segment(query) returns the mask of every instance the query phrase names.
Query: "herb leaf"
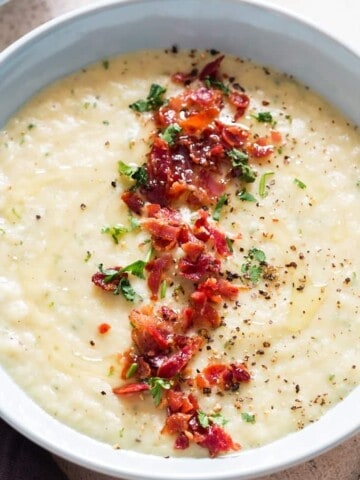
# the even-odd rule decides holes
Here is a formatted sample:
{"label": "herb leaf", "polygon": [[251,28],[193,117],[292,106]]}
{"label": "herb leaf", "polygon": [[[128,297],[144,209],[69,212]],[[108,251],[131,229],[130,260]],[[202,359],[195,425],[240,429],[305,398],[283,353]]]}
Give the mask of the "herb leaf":
{"label": "herb leaf", "polygon": [[229,95],[230,91],[230,88],[220,81],[215,79],[214,77],[208,76],[206,78],[205,76],[204,82],[206,87],[209,88],[213,87],[214,88],[222,91],[225,95]]}
{"label": "herb leaf", "polygon": [[210,426],[210,424],[216,424],[220,426],[225,426],[228,422],[220,413],[210,414],[209,415],[204,413],[204,412],[199,410],[197,413],[198,420],[200,424],[203,428],[206,428]]}
{"label": "herb leaf", "polygon": [[174,145],[177,134],[181,132],[182,128],[176,123],[169,125],[160,135],[161,138],[170,146]]}
{"label": "herb leaf", "polygon": [[243,201],[253,202],[257,202],[257,199],[250,193],[245,190],[247,189],[243,189],[238,193],[237,194],[238,198]]}
{"label": "herb leaf", "polygon": [[266,190],[266,184],[267,178],[275,174],[273,173],[275,172],[268,172],[266,173],[265,173],[261,176],[259,184],[259,194],[261,198],[265,198],[268,194],[268,193]]}
{"label": "herb leaf", "polygon": [[144,165],[139,167],[135,166],[130,166],[119,160],[118,165],[118,171],[120,175],[124,175],[129,177],[135,181],[135,185],[130,190],[134,190],[143,185],[147,183],[147,171]]}
{"label": "herb leaf", "polygon": [[304,183],[300,180],[296,178],[295,177],[294,182],[300,189],[304,189],[306,188],[306,184]]}
{"label": "herb leaf", "polygon": [[129,231],[130,230],[126,227],[120,224],[114,224],[116,225],[103,227],[100,232],[104,234],[109,234],[113,239],[116,245],[117,244],[119,243],[119,238],[123,235]]}
{"label": "herb leaf", "polygon": [[257,114],[251,116],[259,122],[262,123],[268,123],[274,126],[276,125],[276,121],[274,120],[272,115],[270,112],[266,111],[262,112],[258,112]]}
{"label": "herb leaf", "polygon": [[161,282],[160,291],[160,298],[163,299],[165,298],[167,289],[167,281],[165,280],[163,280],[162,284]]}
{"label": "herb leaf", "polygon": [[152,84],[148,95],[146,100],[141,99],[128,106],[135,111],[140,112],[150,111],[158,108],[165,103],[163,96],[167,90],[165,88],[157,84]]}
{"label": "herb leaf", "polygon": [[126,379],[128,379],[135,375],[136,372],[138,368],[138,364],[134,362],[134,363],[131,364],[126,374]]}
{"label": "herb leaf", "polygon": [[215,221],[219,221],[220,217],[221,211],[225,203],[226,205],[227,201],[227,196],[228,195],[224,194],[218,200],[213,213],[212,217]]}
{"label": "herb leaf", "polygon": [[128,272],[142,279],[144,279],[145,278],[144,273],[144,267],[146,266],[146,262],[141,260],[138,260],[120,270],[120,272]]}
{"label": "herb leaf", "polygon": [[246,412],[242,412],[241,415],[243,420],[248,423],[252,423],[252,424],[256,423],[256,419],[255,414],[250,414]]}
{"label": "herb leaf", "polygon": [[234,148],[226,153],[231,160],[234,169],[240,168],[241,172],[240,178],[247,183],[254,183],[256,176],[255,172],[249,164],[248,166],[248,161],[249,157],[248,157],[247,153]]}
{"label": "herb leaf", "polygon": [[249,250],[248,255],[244,258],[248,261],[241,266],[241,272],[245,274],[250,280],[254,284],[258,283],[261,277],[263,271],[263,267],[266,263],[266,256],[264,252],[254,247]]}
{"label": "herb leaf", "polygon": [[125,277],[121,277],[119,283],[117,287],[114,291],[114,295],[119,295],[121,292],[123,296],[124,296],[126,300],[132,302],[136,299],[140,298],[138,294],[135,292],[130,283],[128,279],[124,276]]}
{"label": "herb leaf", "polygon": [[150,387],[150,392],[154,400],[156,407],[160,404],[162,396],[162,391],[165,390],[169,390],[171,387],[171,383],[169,380],[159,377],[150,377],[146,380]]}

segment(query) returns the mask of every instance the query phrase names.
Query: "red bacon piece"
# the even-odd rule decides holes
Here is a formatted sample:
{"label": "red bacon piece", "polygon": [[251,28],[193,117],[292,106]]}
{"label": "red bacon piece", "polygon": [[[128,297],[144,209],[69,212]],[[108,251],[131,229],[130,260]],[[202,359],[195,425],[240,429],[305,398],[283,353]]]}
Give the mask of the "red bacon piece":
{"label": "red bacon piece", "polygon": [[170,434],[181,433],[188,430],[189,426],[189,421],[191,417],[191,414],[187,414],[178,412],[180,413],[174,413],[167,417],[165,424],[161,432]]}
{"label": "red bacon piece", "polygon": [[214,244],[217,253],[221,256],[225,257],[231,255],[231,252],[224,233],[209,224],[208,220],[209,216],[208,212],[200,209],[199,217],[196,221],[193,228],[193,233],[195,237],[204,242],[206,242],[211,238]]}
{"label": "red bacon piece", "polygon": [[172,256],[169,254],[165,254],[160,257],[154,259],[147,263],[146,270],[150,272],[147,282],[149,288],[152,293],[152,299],[155,300],[157,299],[157,296],[160,285],[164,278],[167,272],[172,264]]}
{"label": "red bacon piece", "polygon": [[217,386],[222,389],[226,390],[233,389],[233,390],[238,388],[239,383],[250,381],[251,377],[245,364],[235,364],[233,363],[229,365],[223,364],[214,364],[207,366],[197,378],[197,384],[200,386]]}
{"label": "red bacon piece", "polygon": [[206,430],[205,436],[204,440],[200,441],[199,444],[200,446],[209,450],[210,457],[214,457],[223,452],[227,452],[231,450],[236,451],[241,448],[239,444],[234,442],[230,436],[219,426],[215,424],[211,424]]}
{"label": "red bacon piece", "polygon": [[[106,282],[105,280],[108,276],[108,275],[99,271],[92,275],[91,279],[94,284],[102,289],[106,291],[115,291],[117,288],[122,277],[127,279],[128,275],[126,272],[122,272],[113,276],[112,280]],[[122,269],[122,267],[117,266],[106,269],[120,272]]]}
{"label": "red bacon piece", "polygon": [[144,383],[132,383],[122,386],[113,388],[112,390],[114,394],[119,395],[124,395],[137,393],[150,390],[150,386],[148,384]]}
{"label": "red bacon piece", "polygon": [[250,155],[251,155],[256,158],[261,159],[269,157],[274,151],[274,147],[271,143],[270,145],[267,137],[260,137],[254,142],[249,145],[248,145],[247,149]]}
{"label": "red bacon piece", "polygon": [[246,93],[236,91],[232,91],[229,96],[229,100],[231,104],[235,106],[236,110],[235,118],[233,119],[237,120],[244,115],[245,111],[249,105],[250,101],[249,97],[245,94]]}
{"label": "red bacon piece", "polygon": [[144,202],[142,198],[136,193],[131,191],[127,191],[123,193],[121,197],[124,202],[129,208],[130,210],[139,215],[141,214],[142,207],[144,206]]}
{"label": "red bacon piece", "polygon": [[183,450],[189,447],[189,439],[185,434],[184,432],[183,432],[179,434],[175,441],[174,446],[175,449],[179,449]]}
{"label": "red bacon piece", "polygon": [[249,136],[249,131],[246,129],[236,125],[232,125],[228,126],[224,125],[221,131],[222,138],[227,146],[231,148],[238,148],[244,146]]}
{"label": "red bacon piece", "polygon": [[187,343],[182,349],[166,358],[164,358],[158,370],[157,375],[162,378],[172,378],[183,370],[200,347],[202,345],[202,341],[201,337],[194,336],[192,337],[187,337]]}
{"label": "red bacon piece", "polygon": [[108,332],[111,328],[111,325],[107,323],[102,323],[98,325],[98,331],[100,334],[104,334]]}
{"label": "red bacon piece", "polygon": [[180,275],[185,278],[192,281],[197,282],[201,280],[205,274],[220,273],[220,261],[215,258],[211,255],[202,253],[195,259],[186,256],[181,258],[178,263],[178,267]]}
{"label": "red bacon piece", "polygon": [[174,332],[173,327],[170,323],[155,315],[151,306],[145,306],[140,309],[133,309],[130,313],[129,319],[133,327],[132,330],[132,339],[139,351],[141,355],[152,356],[166,352],[167,352],[172,342],[172,336]]}
{"label": "red bacon piece", "polygon": [[207,77],[216,78],[218,77],[218,73],[221,63],[223,60],[225,56],[223,55],[214,60],[214,61],[210,62],[207,64],[205,66],[201,71],[199,75],[199,79],[202,80],[206,79]]}

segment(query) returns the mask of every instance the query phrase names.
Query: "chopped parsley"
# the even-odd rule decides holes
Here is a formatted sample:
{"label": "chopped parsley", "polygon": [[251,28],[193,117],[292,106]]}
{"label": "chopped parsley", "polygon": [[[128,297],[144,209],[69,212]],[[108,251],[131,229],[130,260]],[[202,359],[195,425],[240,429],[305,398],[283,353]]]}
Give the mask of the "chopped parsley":
{"label": "chopped parsley", "polygon": [[229,95],[230,93],[230,88],[227,86],[222,82],[212,77],[208,76],[204,79],[205,86],[208,88],[212,88],[211,87],[222,91],[225,95]]}
{"label": "chopped parsley", "polygon": [[206,414],[203,412],[199,410],[197,413],[198,420],[200,425],[204,428],[206,428],[210,426],[210,424],[216,424],[220,426],[225,426],[228,422],[220,413],[212,414]]}
{"label": "chopped parsley", "polygon": [[258,112],[257,114],[251,116],[259,122],[262,123],[268,123],[272,125],[270,126],[274,126],[276,125],[276,121],[274,120],[272,115],[270,112],[266,111],[262,112]]}
{"label": "chopped parsley", "polygon": [[102,61],[102,65],[105,70],[108,70],[109,68],[109,61],[106,59]]}
{"label": "chopped parsley", "polygon": [[247,189],[242,189],[241,191],[237,193],[238,198],[243,201],[253,202],[257,202],[257,199],[250,193],[245,190]]}
{"label": "chopped parsley", "polygon": [[259,194],[261,198],[265,198],[268,194],[268,193],[266,190],[266,182],[268,178],[269,177],[275,174],[273,173],[275,172],[266,172],[268,173],[264,173],[260,178],[259,187]]}
{"label": "chopped parsley", "polygon": [[304,183],[300,180],[296,178],[295,177],[294,182],[300,189],[305,189],[307,187],[305,183]]}
{"label": "chopped parsley", "polygon": [[164,93],[165,95],[166,89],[158,84],[152,84],[150,88],[149,94],[145,100],[141,99],[131,104],[129,107],[135,111],[140,112],[146,112],[157,109],[166,102],[163,97]]}
{"label": "chopped parsley", "polygon": [[213,213],[212,217],[215,221],[219,221],[220,217],[221,211],[223,207],[227,202],[227,196],[228,195],[224,194],[218,200]]}
{"label": "chopped parsley", "polygon": [[226,236],[226,242],[230,252],[233,253],[233,243],[234,241],[230,238]]}
{"label": "chopped parsley", "polygon": [[165,298],[167,289],[167,281],[165,280],[161,283],[160,292],[160,298],[163,299]]}
{"label": "chopped parsley", "polygon": [[160,135],[160,136],[164,141],[168,143],[169,146],[173,146],[175,142],[175,140],[177,136],[182,130],[182,128],[176,123],[169,125]]}
{"label": "chopped parsley", "polygon": [[130,230],[126,227],[120,224],[114,224],[116,225],[103,227],[101,230],[101,233],[110,235],[116,244],[120,243],[119,242],[119,238],[123,235],[129,231]]}
{"label": "chopped parsley", "polygon": [[146,380],[150,387],[150,392],[154,400],[156,407],[160,404],[162,396],[162,391],[165,390],[169,390],[171,387],[171,383],[169,380],[159,377],[150,377]]}
{"label": "chopped parsley", "polygon": [[119,295],[121,292],[125,299],[131,302],[135,301],[135,300],[140,298],[140,297],[134,290],[131,285],[127,277],[121,277],[119,283],[117,287],[114,291],[114,295]]}
{"label": "chopped parsley", "polygon": [[146,265],[146,261],[138,260],[121,269],[120,273],[124,272],[128,272],[139,278],[143,279],[145,278],[144,273],[144,269]]}
{"label": "chopped parsley", "polygon": [[84,258],[84,262],[88,262],[90,259],[92,255],[90,251],[87,251],[85,256]]}
{"label": "chopped parsley", "polygon": [[143,185],[147,184],[147,171],[145,166],[137,167],[139,166],[132,166],[128,165],[121,161],[118,161],[118,171],[120,175],[124,175],[129,177],[135,181],[135,183],[131,190],[135,190]]}
{"label": "chopped parsley", "polygon": [[138,368],[138,364],[134,362],[134,363],[131,364],[126,374],[126,379],[128,379],[134,376]]}
{"label": "chopped parsley", "polygon": [[253,424],[256,423],[256,419],[255,414],[250,414],[246,412],[242,412],[241,415],[242,418],[245,422]]}
{"label": "chopped parsley", "polygon": [[250,281],[254,284],[258,283],[261,277],[263,271],[263,267],[266,263],[266,256],[264,252],[254,247],[248,251],[248,255],[244,257],[247,261],[241,267],[241,272],[245,274],[246,277],[250,279]]}
{"label": "chopped parsley", "polygon": [[234,148],[226,153],[231,160],[234,169],[240,169],[241,173],[239,176],[241,179],[247,183],[253,183],[256,177],[256,173],[248,163],[248,157],[247,153]]}

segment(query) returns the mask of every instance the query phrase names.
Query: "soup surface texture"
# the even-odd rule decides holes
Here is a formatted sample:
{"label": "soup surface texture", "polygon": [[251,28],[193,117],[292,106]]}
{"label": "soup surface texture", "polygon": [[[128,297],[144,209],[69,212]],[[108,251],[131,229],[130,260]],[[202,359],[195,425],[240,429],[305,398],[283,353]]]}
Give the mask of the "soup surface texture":
{"label": "soup surface texture", "polygon": [[[360,308],[360,220],[360,133],[319,97],[287,76],[217,52],[171,50],[141,52],[104,61],[77,72],[40,92],[16,114],[0,133],[0,363],[23,389],[53,417],[90,436],[121,448],[159,455],[204,456],[242,448],[255,448],[297,430],[318,419],[359,384]],[[165,195],[161,181],[151,183],[151,170],[159,172],[170,157],[179,178]],[[157,318],[156,348],[144,350],[141,319]],[[207,432],[216,425],[234,442],[229,448],[209,447]],[[126,393],[123,386],[140,385],[138,392]],[[176,394],[181,396],[180,406],[173,406]],[[158,267],[161,257],[169,264]]]}

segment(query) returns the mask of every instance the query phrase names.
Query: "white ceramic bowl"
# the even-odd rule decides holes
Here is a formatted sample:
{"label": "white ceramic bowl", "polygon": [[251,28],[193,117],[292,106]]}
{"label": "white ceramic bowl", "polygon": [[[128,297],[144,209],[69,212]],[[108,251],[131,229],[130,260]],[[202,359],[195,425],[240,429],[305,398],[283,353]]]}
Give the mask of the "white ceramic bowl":
{"label": "white ceramic bowl", "polygon": [[[360,58],[332,38],[300,19],[281,10],[264,4],[237,0],[134,0],[130,1],[109,1],[68,14],[37,29],[14,44],[0,55],[0,126],[30,97],[47,84],[93,61],[119,53],[146,48],[164,48],[175,44],[185,48],[214,48],[243,57],[249,57],[259,63],[272,66],[293,75],[318,92],[342,110],[351,120],[360,125]],[[360,429],[360,387],[318,421],[302,430],[263,447],[231,456],[214,459],[169,459],[114,449],[78,433],[49,416],[30,400],[22,390],[0,368],[0,412],[5,420],[32,440],[60,456],[91,469],[118,477],[133,479],[207,479],[248,479],[278,470],[310,458],[339,443]]]}

